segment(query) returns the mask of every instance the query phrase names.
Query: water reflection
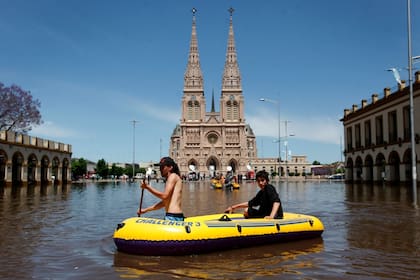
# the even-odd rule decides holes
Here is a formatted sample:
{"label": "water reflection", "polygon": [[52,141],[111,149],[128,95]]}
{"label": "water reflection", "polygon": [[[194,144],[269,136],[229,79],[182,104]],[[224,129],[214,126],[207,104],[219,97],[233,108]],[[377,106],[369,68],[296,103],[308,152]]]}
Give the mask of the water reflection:
{"label": "water reflection", "polygon": [[348,184],[350,185],[346,185],[346,196],[349,201],[366,202],[391,202],[395,201],[402,202],[408,205],[412,204],[412,200],[411,189],[409,189],[405,186],[379,185],[352,185]]}
{"label": "water reflection", "polygon": [[260,246],[201,255],[166,257],[134,256],[119,252],[116,252],[114,256],[114,264],[118,269],[121,278],[131,278],[141,276],[147,276],[147,279],[171,279],[175,278],[190,279],[253,279],[257,277],[273,276],[282,274],[301,275],[306,268],[313,269],[317,267],[317,259],[315,254],[323,251],[324,247],[322,238],[304,240],[295,242]]}
{"label": "water reflection", "polygon": [[[380,277],[391,274],[395,274],[396,269],[395,264],[398,264],[399,277],[408,279],[412,277],[412,263],[402,261],[403,258],[410,259],[420,255],[420,241],[419,234],[420,230],[419,215],[418,209],[412,208],[412,201],[410,191],[404,186],[366,185],[346,185],[346,203],[347,209],[345,217],[348,223],[347,234],[348,247],[360,250],[354,250],[350,257],[353,266],[357,266],[360,271],[371,271]],[[382,260],[382,266],[375,271],[365,259],[375,259],[379,253],[388,256]]]}
{"label": "water reflection", "polygon": [[[349,240],[352,246],[367,248],[390,252],[397,246],[400,250],[409,252],[414,248],[418,249],[414,253],[419,252],[420,245],[418,235],[420,228],[418,223],[409,221],[416,221],[419,217],[419,212],[415,209],[411,207],[411,197],[406,187],[390,187],[366,185],[359,185],[355,186],[349,185],[346,189],[348,217],[350,225],[348,231]],[[380,202],[381,208],[376,206]],[[403,235],[399,234],[402,232],[406,233]],[[373,206],[372,202],[376,203]]]}
{"label": "water reflection", "polygon": [[[156,279],[365,279],[416,279],[420,273],[420,223],[419,210],[412,207],[410,187],[382,185],[349,185],[339,182],[289,182],[273,183],[280,195],[285,211],[310,214],[319,217],[326,228],[321,238],[281,244],[274,244],[208,254],[176,257],[148,257],[124,254],[117,251],[112,239],[112,234],[117,224],[128,217],[135,216],[139,205],[140,191],[138,183],[116,182],[102,183],[88,182],[84,184],[33,186],[0,187],[0,279],[94,279],[99,277],[103,280],[125,278]],[[209,182],[186,182],[183,194],[183,207],[187,216],[220,213],[230,204],[249,200],[259,190],[254,182],[243,182],[239,190],[229,191],[211,189]],[[151,205],[158,200],[153,195],[145,193],[143,205]],[[161,218],[164,214],[164,210],[147,213],[147,217]],[[156,188],[163,189],[163,182],[151,182]]]}

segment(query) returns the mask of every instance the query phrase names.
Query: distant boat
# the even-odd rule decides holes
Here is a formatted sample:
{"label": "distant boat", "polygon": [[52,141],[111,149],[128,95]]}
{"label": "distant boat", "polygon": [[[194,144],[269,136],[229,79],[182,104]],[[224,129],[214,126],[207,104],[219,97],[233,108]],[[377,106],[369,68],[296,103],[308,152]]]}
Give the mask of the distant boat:
{"label": "distant boat", "polygon": [[224,183],[224,188],[227,189],[238,189],[240,188],[240,184],[239,184],[235,182],[230,182],[225,184]]}
{"label": "distant boat", "polygon": [[213,188],[218,189],[222,189],[223,187],[223,185],[218,181],[220,180],[215,179],[211,179],[210,183]]}
{"label": "distant boat", "polygon": [[345,174],[343,173],[337,173],[332,175],[331,175],[327,177],[328,179],[335,180],[344,180],[345,178]]}
{"label": "distant boat", "polygon": [[234,189],[238,189],[240,188],[240,184],[232,181],[224,184],[222,184],[219,180],[215,179],[211,179],[210,183],[213,188],[218,189],[224,189],[222,188],[229,190]]}

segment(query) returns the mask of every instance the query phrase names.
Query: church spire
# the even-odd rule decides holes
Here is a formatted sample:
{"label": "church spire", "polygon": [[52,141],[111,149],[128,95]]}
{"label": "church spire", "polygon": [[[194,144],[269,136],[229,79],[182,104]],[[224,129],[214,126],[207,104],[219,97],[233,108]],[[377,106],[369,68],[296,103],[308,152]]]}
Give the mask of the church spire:
{"label": "church spire", "polygon": [[192,28],[189,55],[187,67],[184,77],[184,91],[188,91],[192,90],[195,91],[200,90],[198,91],[203,91],[203,78],[200,65],[199,55],[198,48],[198,44],[196,30],[196,21],[195,14],[197,11],[194,7],[192,10],[193,17]]}
{"label": "church spire", "polygon": [[212,91],[212,99],[211,108],[211,112],[214,113],[215,111],[214,95],[214,88]]}
{"label": "church spire", "polygon": [[241,78],[238,64],[234,38],[233,25],[232,15],[233,15],[234,10],[232,7],[228,10],[230,14],[230,23],[229,30],[228,43],[226,55],[226,58],[222,83],[222,91],[229,90],[237,91],[241,91]]}

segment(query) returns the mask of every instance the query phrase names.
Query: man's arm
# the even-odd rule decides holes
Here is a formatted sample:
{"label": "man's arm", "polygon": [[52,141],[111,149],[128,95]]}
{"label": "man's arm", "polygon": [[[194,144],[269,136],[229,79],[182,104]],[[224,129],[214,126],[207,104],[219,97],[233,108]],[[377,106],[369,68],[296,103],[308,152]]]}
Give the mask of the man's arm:
{"label": "man's arm", "polygon": [[270,216],[269,216],[264,217],[268,219],[269,218],[274,219],[280,206],[280,202],[274,202],[273,205],[272,210],[270,214]]}
{"label": "man's arm", "polygon": [[144,182],[141,187],[148,190],[150,192],[157,197],[163,200],[166,200],[171,195],[176,183],[176,176],[172,176],[174,175],[172,173],[168,178],[166,182],[164,191],[162,192],[161,192]]}
{"label": "man's arm", "polygon": [[165,205],[163,201],[161,201],[149,207],[140,209],[137,212],[137,214],[142,214],[155,210],[157,210],[164,207]]}

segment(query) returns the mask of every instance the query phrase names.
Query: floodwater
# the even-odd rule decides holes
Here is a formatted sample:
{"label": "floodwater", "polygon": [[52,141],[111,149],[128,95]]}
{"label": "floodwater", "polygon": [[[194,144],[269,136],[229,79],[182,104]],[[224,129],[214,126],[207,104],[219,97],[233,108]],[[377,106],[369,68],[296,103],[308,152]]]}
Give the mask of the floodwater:
{"label": "floodwater", "polygon": [[[420,220],[419,209],[414,208],[411,199],[411,186],[347,185],[342,182],[290,182],[273,182],[280,194],[284,211],[303,213],[317,216],[324,222],[325,230],[321,238],[218,252],[208,254],[171,257],[138,256],[118,252],[112,240],[112,234],[117,224],[128,217],[135,216],[139,204],[140,190],[137,183],[122,182],[73,184],[65,186],[6,187],[0,189],[0,279],[221,279],[402,279],[416,279],[420,273]],[[255,194],[258,188],[254,182],[243,182],[240,190],[228,191],[211,189],[208,182],[184,182],[183,207],[188,216],[223,212],[226,207],[234,203],[246,201]],[[147,206],[158,200],[145,191],[143,205]],[[144,215],[152,217],[164,217],[161,210]],[[163,182],[151,182],[157,188],[163,188]]]}

